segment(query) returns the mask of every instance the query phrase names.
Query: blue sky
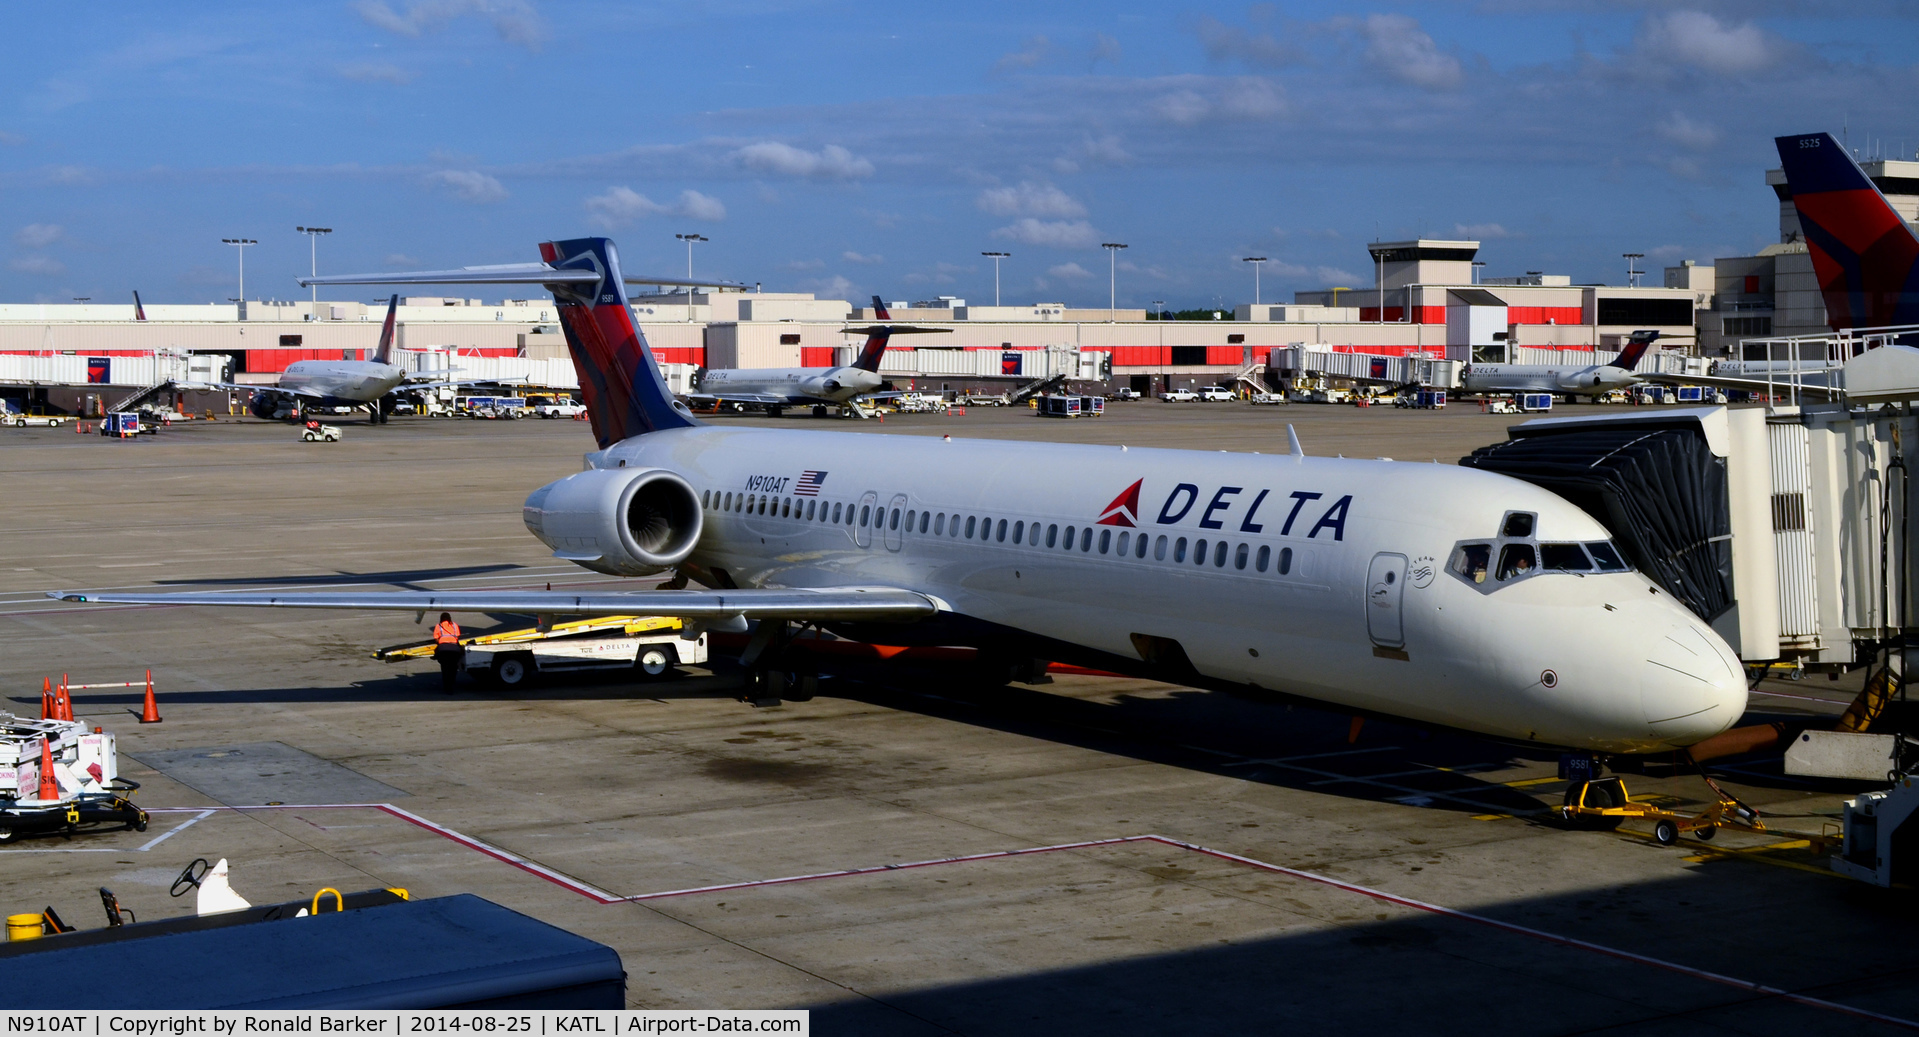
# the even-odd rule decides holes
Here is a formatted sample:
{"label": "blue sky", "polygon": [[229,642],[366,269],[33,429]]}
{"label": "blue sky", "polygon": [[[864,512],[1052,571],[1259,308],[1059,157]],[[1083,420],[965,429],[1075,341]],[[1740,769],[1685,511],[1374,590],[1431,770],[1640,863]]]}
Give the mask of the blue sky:
{"label": "blue sky", "polygon": [[1649,266],[1749,253],[1776,238],[1777,210],[1761,179],[1777,134],[1847,127],[1852,145],[1911,156],[1919,147],[1919,6],[1877,0],[1674,4],[1559,0],[1342,5],[741,2],[642,4],[516,0],[360,0],[346,3],[22,7],[10,12],[0,111],[0,171],[8,201],[0,242],[0,301],[125,300],[205,302],[234,296],[234,251],[218,239],[248,236],[248,295],[294,299],[309,256],[296,224],[336,228],[319,246],[322,271],[351,272],[529,260],[542,239],[606,232],[632,271],[683,271],[678,232],[704,233],[695,272],[834,296],[992,300],[991,250],[1005,251],[1005,301],[1105,305],[1108,240],[1129,243],[1118,273],[1121,305],[1209,306],[1250,300],[1246,255],[1267,255],[1262,297],[1369,280],[1364,244],[1376,237],[1477,236],[1491,276],[1542,269],[1587,281],[1621,281],[1624,252],[1646,252]]}

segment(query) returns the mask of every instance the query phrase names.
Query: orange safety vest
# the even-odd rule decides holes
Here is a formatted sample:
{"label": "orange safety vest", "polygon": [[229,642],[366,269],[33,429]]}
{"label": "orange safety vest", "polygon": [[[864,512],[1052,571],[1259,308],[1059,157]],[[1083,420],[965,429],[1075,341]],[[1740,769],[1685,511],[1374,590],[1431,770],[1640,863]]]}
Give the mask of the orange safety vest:
{"label": "orange safety vest", "polygon": [[459,626],[451,620],[437,623],[433,630],[433,638],[437,644],[458,644],[461,635]]}

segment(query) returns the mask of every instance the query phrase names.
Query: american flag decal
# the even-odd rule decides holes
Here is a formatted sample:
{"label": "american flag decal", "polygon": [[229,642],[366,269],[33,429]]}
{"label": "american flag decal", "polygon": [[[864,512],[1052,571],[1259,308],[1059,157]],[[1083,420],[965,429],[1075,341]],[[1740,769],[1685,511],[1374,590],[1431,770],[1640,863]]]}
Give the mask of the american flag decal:
{"label": "american flag decal", "polygon": [[828,473],[824,471],[814,471],[810,470],[802,473],[797,482],[794,491],[796,496],[817,496]]}

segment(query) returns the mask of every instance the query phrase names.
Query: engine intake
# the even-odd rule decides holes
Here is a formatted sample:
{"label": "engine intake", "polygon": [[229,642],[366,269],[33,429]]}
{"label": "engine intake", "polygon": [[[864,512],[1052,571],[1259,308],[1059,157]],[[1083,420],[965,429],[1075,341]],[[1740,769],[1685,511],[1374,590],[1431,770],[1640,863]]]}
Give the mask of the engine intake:
{"label": "engine intake", "polygon": [[647,576],[676,566],[690,554],[700,538],[703,515],[697,494],[683,478],[667,469],[589,469],[536,489],[524,502],[523,521],[530,532],[553,550],[555,556],[608,575]]}

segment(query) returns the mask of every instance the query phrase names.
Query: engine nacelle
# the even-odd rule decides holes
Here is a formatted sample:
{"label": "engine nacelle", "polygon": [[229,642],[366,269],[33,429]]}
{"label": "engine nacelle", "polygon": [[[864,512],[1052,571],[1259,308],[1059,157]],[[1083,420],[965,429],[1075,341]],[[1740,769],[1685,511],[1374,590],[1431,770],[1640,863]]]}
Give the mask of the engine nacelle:
{"label": "engine nacelle", "polygon": [[601,573],[624,576],[645,576],[676,566],[690,554],[701,535],[703,514],[697,493],[682,477],[665,469],[588,469],[536,489],[525,501],[522,518],[529,531],[553,550],[554,555]]}

